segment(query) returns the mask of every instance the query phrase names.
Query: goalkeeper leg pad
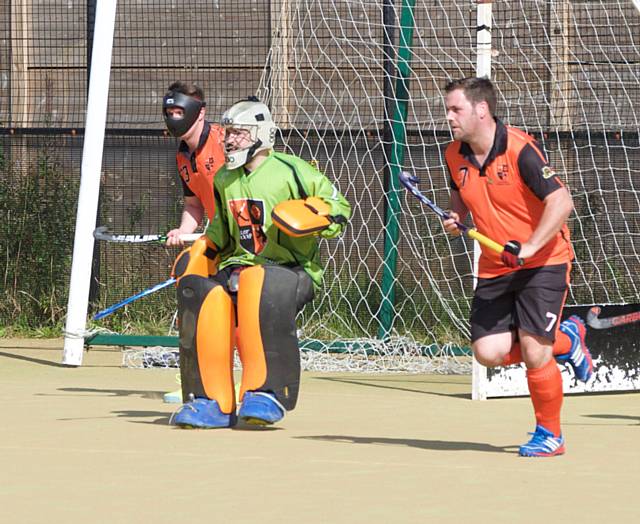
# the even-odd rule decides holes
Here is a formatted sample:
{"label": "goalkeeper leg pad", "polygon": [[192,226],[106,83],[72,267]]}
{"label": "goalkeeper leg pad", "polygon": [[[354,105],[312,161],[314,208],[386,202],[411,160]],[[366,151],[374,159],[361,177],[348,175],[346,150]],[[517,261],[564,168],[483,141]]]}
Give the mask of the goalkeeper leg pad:
{"label": "goalkeeper leg pad", "polygon": [[300,300],[304,298],[308,301],[312,295],[312,288],[299,294],[300,282],[308,282],[297,271],[281,266],[255,266],[241,271],[238,294],[238,324],[239,352],[243,366],[242,387],[240,395],[241,400],[247,391],[271,393],[280,405],[287,410],[294,409],[298,396],[300,377],[300,358],[295,320]]}
{"label": "goalkeeper leg pad", "polygon": [[233,355],[235,324],[234,307],[231,299],[222,286],[210,279],[195,275],[187,275],[180,280],[178,286],[178,305],[180,340],[180,367],[182,391],[184,401],[190,398],[215,400],[223,414],[235,413],[235,396],[233,378]]}

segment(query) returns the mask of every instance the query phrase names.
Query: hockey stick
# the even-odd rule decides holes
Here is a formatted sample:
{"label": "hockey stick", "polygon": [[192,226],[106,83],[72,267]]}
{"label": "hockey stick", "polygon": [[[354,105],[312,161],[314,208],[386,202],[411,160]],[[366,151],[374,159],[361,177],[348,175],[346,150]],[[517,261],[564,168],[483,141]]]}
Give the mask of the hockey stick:
{"label": "hockey stick", "polygon": [[[449,214],[421,193],[417,186],[418,178],[410,174],[405,171],[401,171],[399,175],[400,182],[417,198],[426,205],[439,216],[443,220],[452,218]],[[464,235],[476,240],[481,244],[489,248],[498,253],[504,252],[504,246],[487,237],[479,232],[475,228],[471,228],[457,221],[456,226]],[[525,262],[519,258],[519,264],[521,265]]]}
{"label": "hockey stick", "polygon": [[[104,241],[122,243],[144,243],[155,242],[164,243],[167,239],[167,235],[161,235],[157,234],[151,235],[114,235],[109,232],[106,226],[100,226],[93,231],[94,238]],[[192,234],[179,235],[184,242],[192,242],[204,234],[202,233],[196,233]]]}
{"label": "hockey stick", "polygon": [[612,317],[602,318],[598,318],[602,308],[594,305],[587,314],[587,324],[594,329],[606,329],[640,321],[640,311],[630,313]]}
{"label": "hockey stick", "polygon": [[93,320],[97,320],[106,317],[118,309],[134,301],[151,294],[172,284],[177,281],[173,276],[167,280],[143,291],[109,307],[99,312],[93,316]]}

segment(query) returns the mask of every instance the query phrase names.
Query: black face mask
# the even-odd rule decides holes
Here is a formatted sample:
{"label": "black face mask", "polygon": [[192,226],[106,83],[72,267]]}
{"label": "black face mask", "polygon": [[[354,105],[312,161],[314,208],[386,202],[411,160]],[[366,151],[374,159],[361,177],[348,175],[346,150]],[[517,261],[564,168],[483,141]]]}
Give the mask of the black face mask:
{"label": "black face mask", "polygon": [[[179,137],[183,135],[191,128],[198,118],[201,108],[205,107],[206,103],[179,92],[170,91],[163,97],[163,115],[165,123],[169,132],[172,136]],[[176,107],[181,108],[184,112],[183,116],[178,118],[168,115],[167,109],[171,107]]]}

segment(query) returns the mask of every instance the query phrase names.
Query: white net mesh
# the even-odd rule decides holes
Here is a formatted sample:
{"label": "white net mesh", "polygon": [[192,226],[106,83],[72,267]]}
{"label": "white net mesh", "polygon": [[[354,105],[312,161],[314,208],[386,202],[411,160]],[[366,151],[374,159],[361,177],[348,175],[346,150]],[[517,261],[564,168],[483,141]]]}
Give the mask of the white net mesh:
{"label": "white net mesh", "polygon": [[[467,315],[472,288],[471,244],[444,236],[438,219],[400,191],[397,266],[391,267],[394,307],[385,320],[383,297],[390,291],[383,274],[391,259],[384,237],[389,234],[388,202],[397,194],[388,179],[399,167],[420,175],[426,195],[444,207],[448,199],[448,177],[443,160],[443,148],[451,140],[445,121],[442,90],[449,79],[476,75],[476,6],[474,2],[424,1],[391,3],[378,1],[301,1],[282,2],[274,18],[274,38],[259,94],[270,103],[289,151],[318,161],[319,166],[340,186],[354,206],[354,218],[343,241],[323,245],[328,263],[327,289],[302,316],[304,336],[327,341],[329,351],[336,341],[358,340],[360,347],[369,345],[390,361],[389,367],[406,366],[393,343],[379,341],[382,323],[409,353],[420,353],[420,347],[436,345],[444,356],[452,346],[465,345],[468,335]],[[570,224],[577,256],[569,304],[628,303],[640,300],[640,287],[635,275],[640,268],[640,156],[639,139],[640,15],[631,1],[496,1],[493,6],[492,51],[492,76],[499,91],[499,116],[508,124],[518,126],[537,137],[549,154],[552,163],[570,187],[577,207]],[[447,368],[457,358],[445,358]]]}
{"label": "white net mesh", "polygon": [[[197,82],[207,91],[209,116],[214,119],[238,97],[255,92],[269,104],[282,133],[277,147],[315,161],[353,204],[353,218],[343,239],[321,243],[327,268],[325,288],[299,317],[303,356],[306,368],[423,371],[469,371],[469,364],[461,349],[468,345],[468,314],[472,288],[472,244],[464,239],[446,237],[437,218],[397,186],[396,173],[403,168],[420,176],[423,193],[444,208],[448,200],[448,177],[442,156],[451,137],[444,117],[443,88],[450,79],[476,75],[477,3],[466,0],[317,0],[225,1],[184,0],[180,13],[210,31],[192,30],[190,24],[175,24],[175,4],[148,1],[142,17],[137,2],[119,2],[109,126],[157,129],[161,91],[176,77]],[[640,88],[640,16],[635,1],[505,0],[493,3],[491,73],[499,92],[498,114],[506,123],[520,127],[537,137],[573,193],[576,209],[570,223],[577,255],[569,304],[640,303],[640,286],[636,275],[640,269]],[[125,218],[115,218],[121,205],[123,217],[142,216],[145,191],[149,191],[149,202],[158,197],[155,180],[172,188],[166,199],[177,196],[171,146],[142,140],[139,153],[131,154],[131,143],[111,138],[105,162],[105,192],[113,231],[135,233]],[[132,166],[141,172],[148,168],[144,152],[155,160],[162,157],[166,166],[153,170],[154,181],[129,186]],[[156,271],[149,284],[164,280],[166,267],[153,267],[153,255],[131,270],[138,291],[142,271]],[[139,232],[167,230],[171,218]],[[125,266],[107,258],[104,268]],[[148,84],[155,85],[153,96],[148,95]]]}

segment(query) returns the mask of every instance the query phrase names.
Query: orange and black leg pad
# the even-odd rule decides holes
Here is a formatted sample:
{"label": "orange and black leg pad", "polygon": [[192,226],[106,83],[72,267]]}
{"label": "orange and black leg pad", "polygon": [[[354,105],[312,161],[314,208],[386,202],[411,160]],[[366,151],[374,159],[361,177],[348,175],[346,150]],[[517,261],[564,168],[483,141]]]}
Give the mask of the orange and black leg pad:
{"label": "orange and black leg pad", "polygon": [[298,396],[300,377],[300,358],[295,320],[297,310],[296,297],[299,277],[296,272],[288,268],[280,266],[255,266],[244,270],[240,273],[237,303],[238,325],[238,348],[243,367],[243,372],[240,397],[247,391],[261,391],[273,393],[286,410],[292,410],[295,406]]}
{"label": "orange and black leg pad", "polygon": [[178,308],[180,332],[180,370],[183,398],[186,402],[189,397],[213,399],[217,401],[222,412],[228,414],[235,410],[235,396],[233,378],[233,356],[235,325],[234,304],[222,286],[210,279],[195,275],[186,275],[178,283]]}
{"label": "orange and black leg pad", "polygon": [[212,276],[216,274],[218,260],[216,247],[207,236],[204,235],[193,242],[191,246],[183,250],[176,258],[172,268],[171,275],[178,281],[184,276],[192,274],[204,277]]}

